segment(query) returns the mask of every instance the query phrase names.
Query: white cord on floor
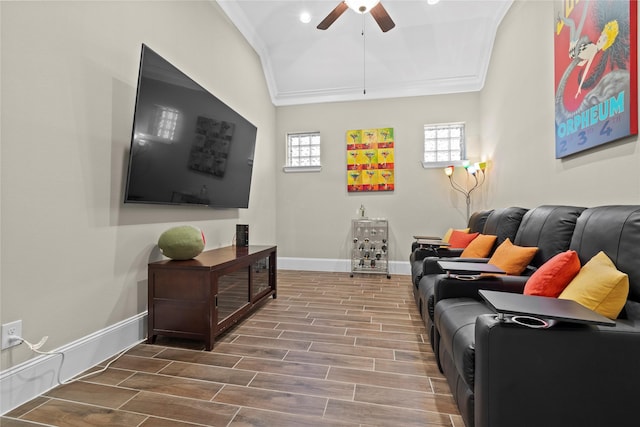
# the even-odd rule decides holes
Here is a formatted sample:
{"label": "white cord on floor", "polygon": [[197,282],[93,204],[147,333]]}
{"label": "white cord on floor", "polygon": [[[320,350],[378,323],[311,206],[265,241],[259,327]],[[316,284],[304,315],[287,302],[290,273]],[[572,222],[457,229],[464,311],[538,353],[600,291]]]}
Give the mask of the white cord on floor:
{"label": "white cord on floor", "polygon": [[66,385],[89,377],[106,371],[110,366],[132,348],[145,341],[146,339],[138,341],[122,350],[118,355],[106,364],[103,368],[83,375],[79,377],[72,378],[66,381],[62,381],[60,377],[65,358],[65,354],[63,352],[55,351],[40,351],[39,349],[44,345],[48,338],[48,336],[43,337],[39,342],[34,344],[19,336],[12,336],[11,339],[18,340],[22,343],[25,343],[33,352],[43,355],[60,355],[61,359],[60,366],[58,370],[58,376],[57,380],[59,385]]}

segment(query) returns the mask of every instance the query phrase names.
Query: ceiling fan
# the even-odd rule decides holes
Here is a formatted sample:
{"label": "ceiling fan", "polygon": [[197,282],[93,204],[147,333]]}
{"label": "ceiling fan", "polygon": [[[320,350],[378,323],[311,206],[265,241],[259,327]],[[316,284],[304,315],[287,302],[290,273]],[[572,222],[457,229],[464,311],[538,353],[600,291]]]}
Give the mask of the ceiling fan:
{"label": "ceiling fan", "polygon": [[363,14],[370,12],[373,17],[383,32],[386,32],[395,27],[395,24],[379,0],[346,0],[338,4],[317,27],[318,29],[325,30],[329,28],[348,8],[350,8],[358,13]]}

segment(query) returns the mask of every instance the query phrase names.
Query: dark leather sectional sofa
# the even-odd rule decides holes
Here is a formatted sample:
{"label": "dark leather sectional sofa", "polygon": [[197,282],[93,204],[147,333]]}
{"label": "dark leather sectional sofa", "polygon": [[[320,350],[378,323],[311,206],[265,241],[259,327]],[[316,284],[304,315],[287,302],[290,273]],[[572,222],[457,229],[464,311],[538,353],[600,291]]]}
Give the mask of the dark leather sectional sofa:
{"label": "dark leather sectional sofa", "polygon": [[[512,239],[515,245],[539,247],[536,256],[522,276],[504,276],[486,277],[473,281],[458,280],[437,270],[435,257],[423,257],[422,262],[423,272],[417,271],[414,292],[441,370],[446,378],[467,427],[571,427],[632,426],[639,425],[635,390],[640,382],[640,206],[619,205],[588,208],[568,206],[541,206],[524,212]],[[527,279],[534,270],[556,254],[569,249],[577,251],[582,266],[599,252],[603,250],[621,272],[628,274],[630,288],[626,304],[613,327],[560,322],[547,329],[534,329],[498,320],[492,309],[480,298],[478,290],[483,289],[522,293]],[[499,213],[518,212],[522,208],[505,208]],[[483,232],[487,235],[486,225],[491,222],[488,215]],[[412,263],[417,261],[413,254]]]}
{"label": "dark leather sectional sofa", "polygon": [[[414,285],[414,295],[418,308],[425,323],[433,347],[435,347],[434,339],[433,318],[434,274],[442,273],[435,262],[440,256],[454,259],[462,254],[462,249],[438,249],[438,257],[429,256],[428,250],[418,248],[412,252],[410,259],[412,263],[412,281]],[[469,232],[479,232],[484,234],[497,236],[496,247],[507,239],[514,240],[518,229],[527,209],[518,207],[510,207],[478,212],[471,216],[468,224]],[[478,261],[475,259],[465,259],[469,261]]]}

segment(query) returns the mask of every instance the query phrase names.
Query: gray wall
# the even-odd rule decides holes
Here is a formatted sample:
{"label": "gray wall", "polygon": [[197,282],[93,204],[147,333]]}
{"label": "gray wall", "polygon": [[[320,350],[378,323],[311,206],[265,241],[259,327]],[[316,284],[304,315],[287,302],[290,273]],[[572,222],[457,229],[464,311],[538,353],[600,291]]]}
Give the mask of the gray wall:
{"label": "gray wall", "polygon": [[[279,255],[287,257],[345,259],[349,258],[350,238],[350,220],[356,217],[359,206],[364,204],[368,217],[389,219],[390,261],[407,261],[413,234],[440,233],[452,225],[461,226],[466,223],[466,206],[463,199],[453,194],[442,168],[424,169],[421,164],[423,149],[423,124],[459,121],[465,121],[470,155],[474,159],[480,146],[479,93],[355,102],[331,103],[278,108],[276,142],[279,147],[277,157],[280,168],[277,172],[278,188],[278,233]],[[393,126],[395,138],[395,192],[348,193],[346,186],[346,131],[350,129],[380,128]],[[285,134],[290,131],[321,131],[322,150],[321,155],[322,171],[315,173],[284,173],[281,168],[285,163]],[[478,206],[478,198],[473,205]]]}
{"label": "gray wall", "polygon": [[555,160],[554,126],[553,37],[553,2],[527,1],[516,1],[502,22],[494,48],[488,75],[481,98],[482,152],[494,159],[488,202],[488,206],[501,206],[518,205],[530,207],[545,203],[591,206],[606,204],[636,204],[640,202],[640,175],[637,170],[640,159],[636,135],[560,160]]}
{"label": "gray wall", "polygon": [[[2,71],[1,238],[1,323],[22,319],[24,337],[35,343],[43,336],[50,336],[45,349],[57,348],[146,310],[147,262],[161,258],[155,246],[159,235],[169,227],[186,223],[203,228],[209,249],[232,243],[236,223],[251,223],[251,243],[275,243],[275,107],[271,104],[259,58],[213,1],[73,2],[44,1],[40,2],[0,2]],[[258,127],[253,184],[249,209],[221,210],[122,204],[141,45],[143,41]],[[2,370],[32,356],[23,345],[2,353]]]}

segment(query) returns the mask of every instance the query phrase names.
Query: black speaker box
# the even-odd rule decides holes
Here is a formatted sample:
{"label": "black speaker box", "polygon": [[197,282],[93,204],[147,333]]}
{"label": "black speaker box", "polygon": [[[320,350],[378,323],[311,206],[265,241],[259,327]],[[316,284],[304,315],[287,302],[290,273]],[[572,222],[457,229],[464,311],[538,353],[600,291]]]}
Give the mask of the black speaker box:
{"label": "black speaker box", "polygon": [[245,247],[249,246],[249,225],[243,224],[236,224],[236,246],[241,247]]}

